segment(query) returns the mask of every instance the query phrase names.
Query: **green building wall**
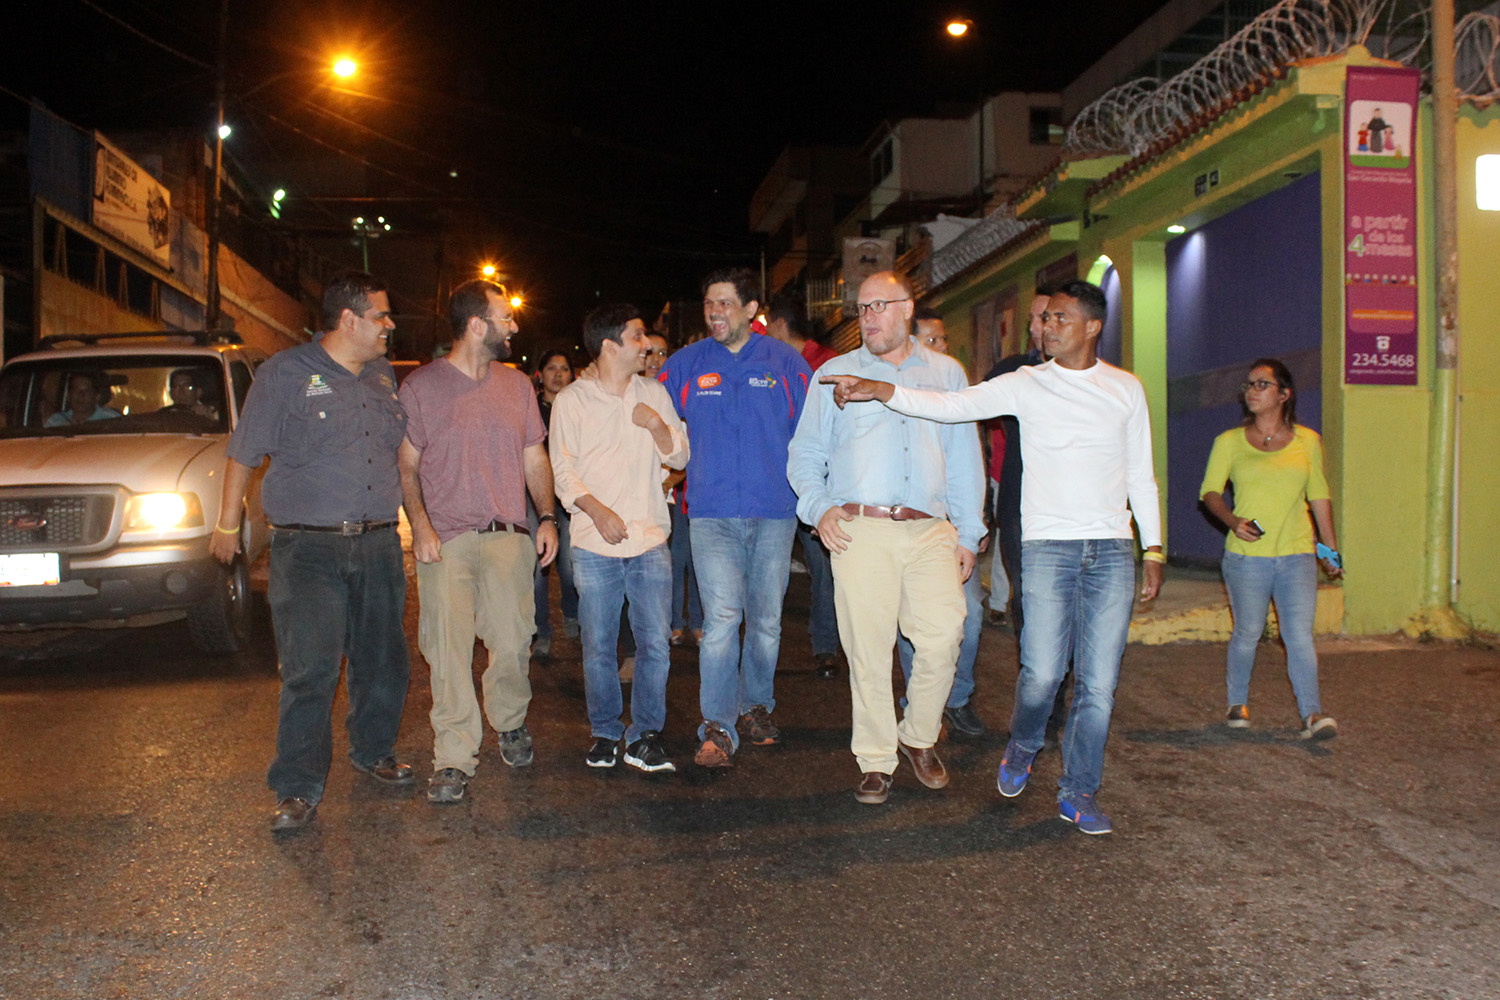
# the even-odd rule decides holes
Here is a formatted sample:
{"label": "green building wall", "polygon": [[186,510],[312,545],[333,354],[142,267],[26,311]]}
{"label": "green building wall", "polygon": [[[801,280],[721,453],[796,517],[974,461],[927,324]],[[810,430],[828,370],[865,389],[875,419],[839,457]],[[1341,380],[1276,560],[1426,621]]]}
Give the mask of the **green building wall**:
{"label": "green building wall", "polygon": [[[1015,205],[1021,218],[1077,217],[936,291],[927,301],[943,312],[952,338],[972,335],[971,307],[1014,285],[1018,322],[1024,323],[1036,269],[1075,251],[1083,277],[1102,253],[1111,259],[1120,277],[1124,364],[1141,379],[1151,404],[1157,477],[1165,498],[1170,475],[1200,476],[1202,470],[1168,468],[1166,227],[1175,223],[1194,228],[1244,205],[1313,170],[1320,172],[1323,238],[1323,435],[1337,528],[1348,571],[1343,587],[1344,630],[1351,634],[1380,634],[1408,627],[1420,613],[1426,554],[1423,531],[1428,520],[1427,458],[1435,318],[1430,106],[1424,101],[1420,130],[1425,144],[1418,162],[1419,383],[1412,387],[1344,385],[1344,260],[1342,130],[1345,67],[1375,62],[1359,48],[1345,56],[1293,68],[1286,78],[1124,177],[1115,177],[1087,196],[1084,164],[1066,164]],[[1459,123],[1461,402],[1459,501],[1459,611],[1481,629],[1500,629],[1500,560],[1489,555],[1500,550],[1500,413],[1500,337],[1500,282],[1493,273],[1500,256],[1500,213],[1478,212],[1474,196],[1474,158],[1482,152],[1500,153],[1500,113],[1467,108]],[[1195,179],[1215,169],[1220,183],[1203,195],[1195,195]],[[1167,548],[1171,550],[1171,522],[1166,518]]]}

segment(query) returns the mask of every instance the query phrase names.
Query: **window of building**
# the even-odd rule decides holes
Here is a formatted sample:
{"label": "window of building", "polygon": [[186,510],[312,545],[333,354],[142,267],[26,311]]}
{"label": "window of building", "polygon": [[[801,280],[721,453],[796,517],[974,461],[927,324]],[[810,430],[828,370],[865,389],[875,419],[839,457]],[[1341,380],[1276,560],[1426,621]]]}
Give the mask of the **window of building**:
{"label": "window of building", "polygon": [[892,172],[894,165],[894,156],[893,139],[887,138],[871,158],[871,187],[879,185]]}
{"label": "window of building", "polygon": [[1061,109],[1052,107],[1030,107],[1029,112],[1029,140],[1032,145],[1062,145],[1064,138],[1064,132]]}

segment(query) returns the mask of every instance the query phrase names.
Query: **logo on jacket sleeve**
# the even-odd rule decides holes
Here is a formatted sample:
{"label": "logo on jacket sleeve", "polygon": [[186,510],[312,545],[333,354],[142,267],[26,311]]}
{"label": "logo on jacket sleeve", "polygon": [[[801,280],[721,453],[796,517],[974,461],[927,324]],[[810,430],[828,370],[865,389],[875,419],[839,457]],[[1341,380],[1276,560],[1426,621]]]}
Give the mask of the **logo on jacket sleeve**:
{"label": "logo on jacket sleeve", "polygon": [[709,389],[714,388],[720,385],[722,380],[718,373],[708,373],[699,376],[697,380],[697,386],[701,389]]}

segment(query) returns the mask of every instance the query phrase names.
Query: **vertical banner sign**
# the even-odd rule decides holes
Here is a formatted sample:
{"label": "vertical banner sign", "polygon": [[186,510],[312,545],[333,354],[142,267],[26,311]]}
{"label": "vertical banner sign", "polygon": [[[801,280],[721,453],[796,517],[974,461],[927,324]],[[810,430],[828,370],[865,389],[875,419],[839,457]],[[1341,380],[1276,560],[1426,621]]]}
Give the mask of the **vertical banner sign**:
{"label": "vertical banner sign", "polygon": [[1415,159],[1419,70],[1410,68],[1351,67],[1347,70],[1344,167],[1345,179],[1345,345],[1344,382],[1348,384],[1415,385],[1417,381],[1417,323],[1418,317]]}

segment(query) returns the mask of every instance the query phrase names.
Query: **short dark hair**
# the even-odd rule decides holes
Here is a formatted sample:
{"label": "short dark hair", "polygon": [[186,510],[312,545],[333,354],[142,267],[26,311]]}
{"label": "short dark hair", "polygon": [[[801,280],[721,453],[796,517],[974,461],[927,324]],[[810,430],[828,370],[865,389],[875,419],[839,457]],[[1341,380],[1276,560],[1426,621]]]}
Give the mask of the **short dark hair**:
{"label": "short dark hair", "polygon": [[754,302],[758,303],[762,301],[758,286],[758,278],[751,269],[743,267],[727,267],[714,270],[703,279],[701,290],[705,296],[710,286],[720,283],[729,283],[733,285],[742,306]]}
{"label": "short dark hair", "polygon": [[768,325],[778,319],[784,321],[788,329],[793,335],[806,339],[811,336],[811,326],[805,301],[802,295],[792,292],[772,295],[766,310],[767,321]]}
{"label": "short dark hair", "polygon": [[622,332],[630,321],[641,319],[641,314],[635,306],[627,303],[612,303],[599,306],[589,312],[583,322],[583,342],[591,357],[596,359],[601,355],[603,341],[610,340],[622,345]]}
{"label": "short dark hair", "polygon": [[[1247,370],[1252,373],[1256,368],[1265,367],[1271,369],[1280,387],[1289,390],[1290,394],[1282,405],[1281,414],[1283,422],[1289,427],[1296,426],[1296,413],[1295,409],[1297,394],[1294,379],[1290,370],[1281,360],[1269,357],[1262,357],[1253,361]],[[1248,426],[1253,423],[1255,418],[1245,405],[1243,393],[1241,393],[1241,403],[1245,416],[1245,425]]]}
{"label": "short dark hair", "polygon": [[1049,295],[1066,295],[1078,301],[1087,319],[1096,320],[1102,325],[1106,322],[1108,310],[1107,301],[1103,292],[1098,286],[1081,279],[1075,279],[1059,283]]}
{"label": "short dark hair", "polygon": [[923,305],[915,308],[913,315],[913,321],[930,321],[934,320],[941,321],[942,317],[938,311],[929,306]]}
{"label": "short dark hair", "polygon": [[463,336],[470,320],[474,318],[486,319],[489,307],[488,294],[493,293],[504,299],[506,290],[497,283],[481,278],[477,278],[463,282],[451,291],[448,303],[448,319],[455,341]]}
{"label": "short dark hair", "polygon": [[385,284],[368,273],[360,271],[346,271],[333,275],[324,286],[321,307],[322,330],[331,331],[338,326],[342,313],[346,308],[359,317],[370,307],[370,295],[387,290]]}

